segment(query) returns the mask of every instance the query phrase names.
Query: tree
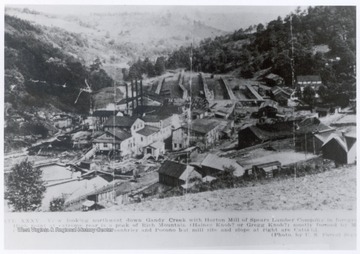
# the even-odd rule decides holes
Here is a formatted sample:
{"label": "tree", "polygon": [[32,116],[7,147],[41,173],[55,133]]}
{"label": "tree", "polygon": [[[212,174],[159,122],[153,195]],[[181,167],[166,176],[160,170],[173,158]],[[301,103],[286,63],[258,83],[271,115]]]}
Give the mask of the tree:
{"label": "tree", "polygon": [[257,33],[260,33],[264,31],[265,29],[264,25],[261,23],[260,22],[257,26]]}
{"label": "tree", "polygon": [[165,58],[163,57],[158,57],[156,60],[156,62],[154,68],[157,75],[162,75],[164,73],[165,69]]}
{"label": "tree", "polygon": [[306,86],[303,91],[303,95],[302,97],[304,101],[305,102],[311,106],[315,105],[314,104],[316,92],[315,91],[311,86]]}
{"label": "tree", "polygon": [[55,212],[60,211],[64,211],[65,209],[64,205],[65,203],[65,199],[62,197],[56,197],[58,198],[54,198],[50,203],[50,211]]}
{"label": "tree", "polygon": [[101,60],[97,57],[90,66],[90,71],[93,72],[91,71],[96,71],[100,69],[102,66]]}
{"label": "tree", "polygon": [[7,180],[5,183],[6,189],[5,194],[5,198],[12,207],[14,211],[22,211],[24,212],[37,210],[41,205],[42,200],[45,189],[44,182],[42,179],[42,172],[39,168],[35,168],[31,162],[25,160],[18,164],[17,164],[12,168]]}

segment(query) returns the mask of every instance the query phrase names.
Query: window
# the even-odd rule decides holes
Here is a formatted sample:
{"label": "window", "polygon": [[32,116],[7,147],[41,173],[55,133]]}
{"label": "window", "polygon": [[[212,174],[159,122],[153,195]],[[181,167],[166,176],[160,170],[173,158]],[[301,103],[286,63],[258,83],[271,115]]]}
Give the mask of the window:
{"label": "window", "polygon": [[182,144],[179,144],[179,148],[182,148]]}
{"label": "window", "polygon": [[177,143],[174,143],[174,148],[177,148]]}
{"label": "window", "polygon": [[141,137],[141,142],[143,142],[143,137]]}
{"label": "window", "polygon": [[108,147],[108,144],[106,143],[103,144],[104,147]]}

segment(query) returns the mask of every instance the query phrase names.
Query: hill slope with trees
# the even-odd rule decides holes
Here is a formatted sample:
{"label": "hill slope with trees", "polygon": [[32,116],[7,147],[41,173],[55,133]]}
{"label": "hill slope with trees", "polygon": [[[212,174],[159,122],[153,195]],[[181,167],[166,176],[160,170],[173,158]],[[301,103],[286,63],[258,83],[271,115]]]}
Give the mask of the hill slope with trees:
{"label": "hill slope with trees", "polygon": [[22,111],[28,111],[35,107],[47,107],[51,105],[63,111],[67,111],[81,113],[85,113],[89,111],[89,94],[83,93],[76,105],[74,103],[81,88],[86,88],[85,79],[89,82],[93,90],[95,91],[112,85],[113,81],[101,67],[101,62],[95,60],[93,64],[88,67],[83,64],[79,59],[63,51],[61,47],[56,47],[52,42],[48,40],[47,35],[40,26],[33,25],[26,21],[7,15],[5,17],[5,102],[10,103],[15,110]]}
{"label": "hill slope with trees", "polygon": [[[203,40],[198,47],[193,47],[193,70],[214,73],[225,73],[236,69],[240,69],[240,75],[245,78],[252,78],[255,72],[265,69],[270,68],[272,72],[283,77],[287,85],[291,86],[293,84],[291,67],[293,63],[295,77],[299,75],[320,75],[325,85],[321,92],[324,99],[330,102],[335,100],[339,94],[344,94],[348,97],[355,96],[356,30],[356,8],[352,6],[315,6],[304,10],[298,9],[284,18],[279,17],[266,25],[262,24],[251,26],[247,29],[240,29],[231,34]],[[190,60],[190,47],[182,47],[168,55],[166,63],[166,68],[189,68]]]}

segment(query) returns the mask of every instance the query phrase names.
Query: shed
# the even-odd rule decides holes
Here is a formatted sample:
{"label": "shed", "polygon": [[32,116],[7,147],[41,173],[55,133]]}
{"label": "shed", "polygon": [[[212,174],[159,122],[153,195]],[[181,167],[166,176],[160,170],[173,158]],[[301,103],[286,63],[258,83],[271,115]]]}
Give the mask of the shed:
{"label": "shed", "polygon": [[261,164],[253,165],[251,169],[246,170],[246,171],[245,175],[248,176],[259,177],[271,178],[279,172],[281,165],[282,164],[278,161],[274,161],[270,162]]}

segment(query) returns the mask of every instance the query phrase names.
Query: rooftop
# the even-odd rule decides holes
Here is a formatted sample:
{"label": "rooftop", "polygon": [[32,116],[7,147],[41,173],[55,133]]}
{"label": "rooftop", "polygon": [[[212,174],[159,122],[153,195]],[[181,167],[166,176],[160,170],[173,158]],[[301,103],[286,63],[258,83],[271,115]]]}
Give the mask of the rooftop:
{"label": "rooftop", "polygon": [[109,117],[117,114],[118,112],[119,111],[107,110],[97,110],[93,112],[93,116],[98,117]]}
{"label": "rooftop", "polygon": [[350,150],[355,143],[355,141],[350,139],[350,140],[344,137],[346,136],[335,134],[337,133],[332,133],[324,142],[322,146],[323,147],[327,145],[331,140],[335,140],[346,152]]}
{"label": "rooftop", "polygon": [[131,134],[128,132],[123,130],[115,129],[110,129],[112,130],[108,131],[99,137],[93,140],[94,143],[116,143],[118,144],[127,139],[131,137]]}
{"label": "rooftop", "polygon": [[112,116],[114,117],[109,117],[109,119],[104,123],[104,127],[117,127],[130,128],[137,119],[138,118],[135,118],[127,116]]}
{"label": "rooftop", "polygon": [[164,142],[158,141],[156,142],[155,142],[149,145],[149,147],[155,148],[156,149],[160,149],[164,147]]}
{"label": "rooftop", "polygon": [[193,168],[192,166],[188,166],[184,164],[178,163],[174,161],[166,160],[159,169],[158,172],[160,174],[164,174],[171,177],[180,178],[185,171],[187,167],[189,167]]}
{"label": "rooftop", "polygon": [[146,126],[142,129],[136,132],[139,134],[145,136],[149,136],[153,134],[154,133],[159,132],[160,129],[156,127],[152,126],[144,125]]}
{"label": "rooftop", "polygon": [[277,109],[278,107],[278,103],[275,101],[271,100],[267,100],[265,101],[260,105],[259,109],[266,107],[272,107]]}
{"label": "rooftop", "polygon": [[274,166],[281,166],[281,163],[278,161],[271,161],[273,162],[268,162],[260,164],[254,165],[255,166],[260,168]]}
{"label": "rooftop", "polygon": [[308,81],[315,82],[320,81],[320,82],[322,81],[320,76],[318,75],[300,75],[302,76],[297,76],[297,82],[301,82]]}
{"label": "rooftop", "polygon": [[220,171],[224,171],[226,167],[227,168],[232,167],[235,169],[234,174],[236,176],[242,176],[244,173],[245,169],[236,162],[236,161],[226,158],[222,157],[218,157],[217,155],[212,154],[208,154],[205,158],[201,163],[201,166],[204,166],[217,169]]}
{"label": "rooftop", "polygon": [[[190,127],[192,131],[198,132],[199,133],[206,134],[217,127],[219,125],[219,121],[215,119],[197,119],[192,121],[191,122]],[[188,127],[189,126],[185,126],[186,130]]]}

